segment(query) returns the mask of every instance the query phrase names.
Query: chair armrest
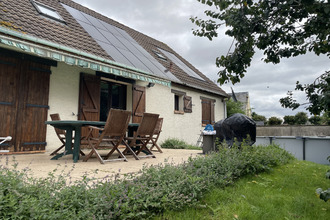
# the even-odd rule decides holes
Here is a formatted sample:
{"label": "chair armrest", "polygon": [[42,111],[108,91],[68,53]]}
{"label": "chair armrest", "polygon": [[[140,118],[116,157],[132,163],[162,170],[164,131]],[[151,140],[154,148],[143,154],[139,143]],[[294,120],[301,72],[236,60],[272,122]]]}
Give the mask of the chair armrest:
{"label": "chair armrest", "polygon": [[91,130],[92,129],[100,130],[104,130],[104,127],[90,126],[87,127]]}

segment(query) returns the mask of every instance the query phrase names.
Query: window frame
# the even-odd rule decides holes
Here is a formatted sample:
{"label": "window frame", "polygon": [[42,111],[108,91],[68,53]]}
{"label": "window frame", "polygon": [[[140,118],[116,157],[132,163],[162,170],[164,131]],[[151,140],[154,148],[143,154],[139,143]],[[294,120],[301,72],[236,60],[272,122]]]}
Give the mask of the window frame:
{"label": "window frame", "polygon": [[[31,1],[31,2],[39,14],[43,16],[59,22],[66,24],[66,23],[62,17],[57,11],[57,10],[51,7],[39,2],[32,0]],[[56,17],[52,15],[42,11],[42,9],[46,10],[50,10],[49,11],[56,14],[57,15]]]}
{"label": "window frame", "polygon": [[184,114],[184,102],[183,97],[187,94],[184,92],[172,89],[171,92],[174,93],[174,114]]}

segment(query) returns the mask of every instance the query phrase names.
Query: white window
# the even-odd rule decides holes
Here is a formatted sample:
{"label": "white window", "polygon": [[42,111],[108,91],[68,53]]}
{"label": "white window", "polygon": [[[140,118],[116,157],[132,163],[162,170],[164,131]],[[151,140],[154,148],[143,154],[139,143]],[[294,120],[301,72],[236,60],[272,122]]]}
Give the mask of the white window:
{"label": "white window", "polygon": [[38,2],[32,1],[32,2],[34,6],[41,15],[46,16],[46,17],[54,19],[58,21],[64,22],[63,18],[58,14],[56,10],[50,7],[45,5]]}

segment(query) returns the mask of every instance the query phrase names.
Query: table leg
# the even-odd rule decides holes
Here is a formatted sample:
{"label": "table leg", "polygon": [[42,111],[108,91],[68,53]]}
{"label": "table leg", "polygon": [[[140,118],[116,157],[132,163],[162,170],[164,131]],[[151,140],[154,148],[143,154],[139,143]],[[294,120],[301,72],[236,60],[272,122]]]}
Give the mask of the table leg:
{"label": "table leg", "polygon": [[51,158],[51,160],[56,160],[61,157],[68,154],[72,154],[73,153],[72,150],[72,128],[67,128],[66,130],[66,134],[65,151],[62,153],[58,154]]}
{"label": "table leg", "polygon": [[66,131],[66,135],[65,150],[64,155],[67,154],[71,154],[72,152],[72,129],[67,129]]}
{"label": "table leg", "polygon": [[79,159],[80,151],[81,132],[81,126],[80,128],[79,126],[75,128],[74,146],[73,151],[73,158],[75,164]]}

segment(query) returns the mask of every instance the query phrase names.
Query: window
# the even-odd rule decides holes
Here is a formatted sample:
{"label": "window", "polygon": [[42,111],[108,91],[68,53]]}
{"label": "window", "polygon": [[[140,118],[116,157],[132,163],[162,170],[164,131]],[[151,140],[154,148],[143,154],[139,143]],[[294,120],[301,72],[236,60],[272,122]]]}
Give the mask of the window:
{"label": "window", "polygon": [[56,10],[50,7],[40,3],[33,1],[31,1],[34,6],[40,14],[49,18],[62,22],[64,22],[63,18],[58,14]]}
{"label": "window", "polygon": [[207,98],[201,97],[202,113],[202,126],[206,126],[208,124],[214,124],[215,122],[214,116],[214,112],[215,100]]}
{"label": "window", "polygon": [[127,86],[125,85],[112,82],[105,81],[101,81],[101,88],[100,109],[100,121],[106,121],[108,114],[108,113],[111,108],[127,110],[126,109],[126,108]]}
{"label": "window", "polygon": [[157,56],[159,58],[164,60],[168,60],[167,59],[164,55],[157,51],[153,51]]}
{"label": "window", "polygon": [[179,99],[180,98],[179,95],[175,95],[175,104],[174,102],[175,109],[173,110],[178,111],[180,110],[180,106]]}
{"label": "window", "polygon": [[192,111],[192,97],[186,95],[186,93],[184,92],[179,91],[175,90],[172,89],[171,92],[174,93],[174,113],[178,114],[191,113]]}

